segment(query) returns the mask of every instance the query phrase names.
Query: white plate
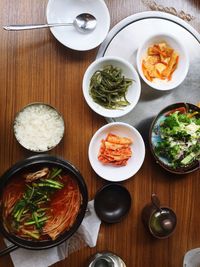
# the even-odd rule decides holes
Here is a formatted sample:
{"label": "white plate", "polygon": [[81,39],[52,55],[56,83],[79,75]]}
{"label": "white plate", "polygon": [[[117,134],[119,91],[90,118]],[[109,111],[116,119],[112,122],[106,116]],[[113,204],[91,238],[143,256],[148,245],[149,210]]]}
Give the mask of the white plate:
{"label": "white plate", "polygon": [[200,79],[199,73],[200,65],[200,34],[191,26],[180,18],[163,12],[157,12],[149,11],[135,14],[124,19],[117,24],[109,33],[107,37],[100,47],[97,58],[106,56],[118,56],[123,58],[135,65],[137,49],[144,40],[154,34],[164,31],[166,34],[170,33],[176,36],[179,41],[183,43],[188,52],[190,60],[190,67],[186,78],[183,83],[175,89],[168,92],[155,90],[151,88],[143,82],[141,84],[141,96],[139,101],[135,108],[128,114],[122,117],[115,119],[107,119],[108,122],[115,121],[127,122],[137,128],[146,140],[148,137],[149,127],[153,118],[166,106],[178,102],[186,102],[195,104],[199,101],[200,93],[199,89]]}
{"label": "white plate", "polygon": [[[108,181],[117,182],[125,180],[130,178],[138,172],[143,163],[145,155],[145,147],[144,142],[139,132],[133,127],[125,123],[120,123],[116,122],[114,123],[110,123],[102,127],[95,133],[90,142],[88,154],[89,154],[89,160],[92,167],[97,174],[101,177]],[[118,167],[109,165],[105,165],[101,163],[98,159],[99,148],[100,148],[102,139],[105,139],[108,133],[112,133],[118,135],[122,137],[127,137],[133,139],[133,144],[131,145],[132,155],[128,161],[126,166]]]}
{"label": "white plate", "polygon": [[82,13],[89,13],[96,17],[97,21],[97,25],[94,31],[88,34],[84,34],[79,32],[72,26],[52,27],[50,30],[57,40],[67,47],[75,50],[82,51],[89,50],[94,48],[101,44],[106,37],[109,30],[110,24],[110,17],[108,9],[106,5],[103,0],[49,0],[47,7],[46,14],[48,23],[72,22],[76,16]]}

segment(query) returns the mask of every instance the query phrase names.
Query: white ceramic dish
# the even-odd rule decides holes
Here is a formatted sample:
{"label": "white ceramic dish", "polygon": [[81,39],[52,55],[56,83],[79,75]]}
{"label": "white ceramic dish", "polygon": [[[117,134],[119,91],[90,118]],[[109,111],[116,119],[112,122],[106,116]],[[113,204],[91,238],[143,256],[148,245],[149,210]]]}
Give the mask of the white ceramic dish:
{"label": "white ceramic dish", "polygon": [[[188,72],[189,66],[189,59],[188,54],[184,46],[184,44],[179,41],[174,35],[162,33],[157,33],[149,37],[142,43],[138,49],[136,62],[137,60],[137,68],[140,75],[145,82],[150,86],[155,89],[164,91],[167,90],[171,90],[175,88],[181,84],[184,80]],[[157,81],[149,81],[144,75],[142,68],[142,62],[147,56],[147,51],[149,47],[155,44],[162,43],[162,41],[166,43],[178,53],[179,57],[178,65],[177,68],[172,75],[172,79],[169,81],[158,79],[155,80]]]}
{"label": "white ceramic dish", "polygon": [[108,9],[104,1],[102,0],[49,0],[47,7],[46,14],[48,23],[72,22],[76,16],[82,13],[89,13],[96,17],[97,21],[97,25],[94,31],[90,32],[92,33],[85,34],[78,32],[73,26],[53,27],[50,29],[55,38],[60,42],[67,47],[75,50],[82,51],[89,50],[94,48],[101,44],[106,37],[110,27],[110,17]]}
{"label": "white ceramic dish", "polygon": [[[85,73],[83,79],[82,88],[83,86],[83,93],[86,101],[92,110],[101,115],[105,117],[120,117],[130,112],[135,106],[138,103],[141,91],[141,86],[139,76],[137,72],[133,66],[130,63],[123,59],[118,57],[104,57],[94,61],[88,68]],[[90,81],[93,74],[98,70],[103,69],[103,67],[108,65],[112,65],[121,69],[122,70],[122,74],[127,78],[133,79],[133,82],[131,86],[129,86],[126,96],[127,99],[130,103],[131,104],[126,106],[120,109],[107,109],[96,103],[93,100],[89,93]]]}
{"label": "white ceramic dish", "polygon": [[[130,178],[138,172],[142,165],[144,160],[145,154],[145,147],[144,142],[139,132],[133,127],[128,124],[124,123],[114,122],[116,123],[110,123],[102,127],[95,133],[90,142],[88,154],[89,154],[89,160],[92,167],[95,172],[101,177],[108,181],[117,182],[125,180]],[[98,154],[102,139],[106,138],[108,133],[112,133],[123,137],[127,137],[133,139],[133,144],[131,145],[132,153],[133,153],[131,157],[128,161],[126,166],[118,167],[107,165],[102,164],[98,159]]]}

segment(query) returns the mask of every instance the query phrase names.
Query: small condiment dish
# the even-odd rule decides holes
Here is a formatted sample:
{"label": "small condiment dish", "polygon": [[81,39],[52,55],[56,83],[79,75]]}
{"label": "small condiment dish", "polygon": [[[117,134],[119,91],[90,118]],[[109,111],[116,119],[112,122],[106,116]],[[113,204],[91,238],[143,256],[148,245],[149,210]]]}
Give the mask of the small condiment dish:
{"label": "small condiment dish", "polygon": [[51,105],[39,102],[35,102],[27,105],[20,110],[15,116],[13,125],[15,138],[19,143],[20,145],[30,151],[35,152],[46,152],[56,147],[61,141],[64,135],[65,128],[65,124],[62,115]]}
{"label": "small condiment dish", "polygon": [[[172,112],[178,111],[181,113],[187,112],[189,111],[195,114],[196,114],[196,116],[200,117],[200,108],[197,106],[190,103],[185,103],[181,102],[179,103],[175,103],[170,105],[166,107],[158,113],[158,114],[154,119],[151,125],[149,133],[149,138],[150,148],[153,155],[157,163],[166,170],[172,173],[177,174],[184,174],[192,172],[199,169],[199,163],[198,159],[193,160],[192,162],[187,165],[174,168],[171,164],[168,158],[161,156],[156,153],[156,148],[159,143],[163,142],[160,132],[160,126],[161,126],[168,115],[174,113]],[[176,144],[172,139],[170,144],[174,143],[175,146]],[[184,137],[182,142],[186,142],[184,139]],[[187,150],[189,149],[188,147]]]}
{"label": "small condiment dish", "polygon": [[[189,57],[183,43],[180,42],[178,38],[177,39],[174,35],[163,33],[158,33],[156,34],[151,36],[142,43],[139,47],[137,53],[137,59],[136,57],[137,67],[138,71],[141,77],[144,81],[147,84],[151,87],[157,90],[163,91],[170,90],[174,89],[182,83],[186,77],[189,69]],[[159,43],[165,43],[170,46],[170,48],[174,49],[174,51],[178,53],[178,63],[177,67],[173,73],[172,72],[172,76],[170,80],[165,79],[163,80],[158,78],[154,79],[151,81],[146,78],[143,72],[142,65],[143,60],[147,57],[147,52],[149,47],[153,45]]]}
{"label": "small condiment dish", "polygon": [[[119,57],[101,57],[103,58],[96,59],[87,69],[84,75],[82,84],[83,90],[83,94],[87,103],[91,109],[100,115],[109,118],[121,117],[130,112],[135,106],[138,102],[140,97],[141,90],[141,86],[139,76],[137,72],[133,66],[127,61]],[[95,102],[94,101],[90,93],[90,88],[91,78],[97,70],[101,70],[105,67],[110,65],[118,68],[122,70],[122,75],[126,78],[133,79],[132,84],[128,88],[126,95],[126,98],[130,104],[126,106],[115,109],[106,108]]]}
{"label": "small condiment dish", "polygon": [[131,205],[131,196],[128,190],[123,186],[119,184],[108,184],[101,188],[96,194],[94,200],[94,207],[96,212],[98,216],[103,222],[110,223],[115,223],[119,222],[126,216],[130,209]]}
{"label": "small condiment dish", "polygon": [[[144,160],[145,154],[145,147],[144,142],[139,132],[132,126],[126,123],[120,122],[114,122],[105,125],[98,130],[93,136],[90,142],[88,151],[90,163],[93,169],[98,175],[104,179],[109,181],[116,182],[122,181],[130,178],[138,172],[142,165]],[[102,139],[105,139],[108,134],[109,133],[115,134],[122,137],[127,137],[131,139],[133,143],[131,145],[132,155],[125,166],[116,166],[104,164],[100,161],[99,161],[98,157]]]}

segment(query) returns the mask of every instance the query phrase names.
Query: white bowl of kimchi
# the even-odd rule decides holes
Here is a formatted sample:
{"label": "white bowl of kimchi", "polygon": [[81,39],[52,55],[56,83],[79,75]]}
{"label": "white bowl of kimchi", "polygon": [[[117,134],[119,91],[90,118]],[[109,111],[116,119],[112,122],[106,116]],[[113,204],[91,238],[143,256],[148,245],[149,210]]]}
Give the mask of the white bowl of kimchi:
{"label": "white bowl of kimchi", "polygon": [[148,84],[152,88],[163,91],[171,90],[179,86],[183,82],[187,75],[189,67],[189,59],[186,48],[185,48],[183,43],[176,37],[172,35],[162,33],[153,35],[147,39],[142,43],[138,49],[137,54],[137,68],[140,75],[144,82]]}
{"label": "white bowl of kimchi", "polygon": [[143,139],[137,129],[130,125],[126,123],[120,122],[114,122],[105,125],[98,130],[93,136],[90,142],[89,147],[89,160],[91,165],[93,169],[98,175],[104,179],[109,181],[116,182],[122,181],[131,178],[138,172],[142,165],[144,160],[145,154],[145,147]]}

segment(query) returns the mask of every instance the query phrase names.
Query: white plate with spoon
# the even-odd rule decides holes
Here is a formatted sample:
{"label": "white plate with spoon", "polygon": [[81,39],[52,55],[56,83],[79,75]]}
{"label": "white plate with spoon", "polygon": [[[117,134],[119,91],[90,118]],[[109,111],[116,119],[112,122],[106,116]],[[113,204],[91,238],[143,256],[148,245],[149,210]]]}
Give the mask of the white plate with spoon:
{"label": "white plate with spoon", "polygon": [[93,49],[102,43],[106,37],[108,33],[110,26],[110,17],[109,12],[105,3],[103,0],[75,0],[77,1],[69,0],[49,0],[47,7],[46,13],[47,19],[48,24],[39,24],[17,25],[8,25],[3,27],[5,30],[12,31],[29,30],[45,28],[50,28],[51,31],[55,38],[65,46],[75,50],[82,51]]}
{"label": "white plate with spoon", "polygon": [[96,47],[102,43],[106,37],[108,33],[110,26],[110,15],[107,6],[103,0],[60,0],[49,0],[47,7],[47,13],[46,11],[47,19],[47,23],[56,23],[71,22],[80,14],[84,13],[88,13],[95,17],[97,21],[95,29],[87,34],[81,33],[77,31],[75,27],[52,27],[51,31],[55,38],[64,45],[72,49],[80,51],[84,51],[92,49]]}

